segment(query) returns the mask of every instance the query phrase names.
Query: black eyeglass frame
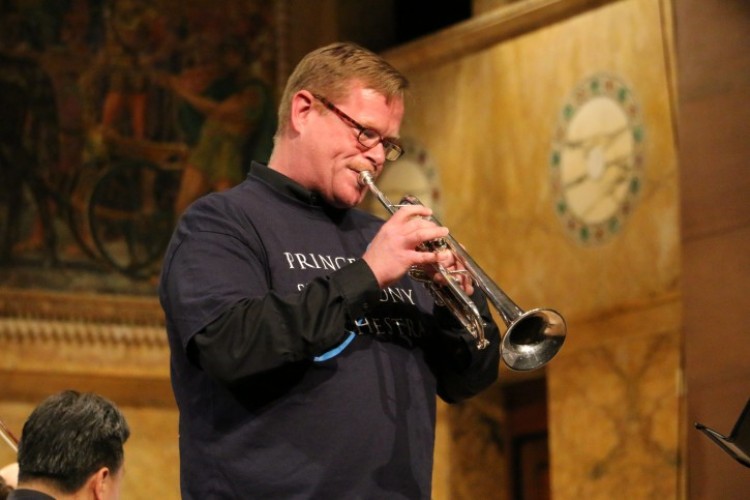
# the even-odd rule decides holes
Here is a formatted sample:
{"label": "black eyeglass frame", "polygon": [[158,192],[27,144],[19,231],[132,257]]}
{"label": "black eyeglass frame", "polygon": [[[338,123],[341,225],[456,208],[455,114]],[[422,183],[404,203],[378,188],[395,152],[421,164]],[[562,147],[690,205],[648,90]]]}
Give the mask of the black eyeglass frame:
{"label": "black eyeglass frame", "polygon": [[385,159],[389,161],[394,161],[401,157],[404,153],[404,147],[394,138],[385,138],[372,128],[366,127],[360,124],[341,110],[326,98],[319,94],[312,93],[313,97],[322,103],[325,107],[331,111],[347,124],[358,130],[357,141],[363,146],[370,149],[381,143],[383,144],[385,155]]}

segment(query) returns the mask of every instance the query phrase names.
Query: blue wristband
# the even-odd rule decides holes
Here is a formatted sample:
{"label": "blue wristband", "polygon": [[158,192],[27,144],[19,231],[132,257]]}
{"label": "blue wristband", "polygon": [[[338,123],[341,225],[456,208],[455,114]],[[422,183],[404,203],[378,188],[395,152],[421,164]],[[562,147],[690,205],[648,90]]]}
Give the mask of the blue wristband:
{"label": "blue wristband", "polygon": [[350,331],[348,337],[340,344],[336,347],[320,355],[313,358],[313,361],[317,362],[321,362],[326,361],[336,356],[342,352],[353,340],[356,336],[356,334]]}

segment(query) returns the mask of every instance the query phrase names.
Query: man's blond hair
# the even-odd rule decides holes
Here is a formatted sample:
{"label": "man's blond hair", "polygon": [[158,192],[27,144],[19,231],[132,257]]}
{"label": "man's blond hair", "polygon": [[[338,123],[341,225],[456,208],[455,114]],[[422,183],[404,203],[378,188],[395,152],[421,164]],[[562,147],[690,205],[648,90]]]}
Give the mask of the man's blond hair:
{"label": "man's blond hair", "polygon": [[356,44],[348,42],[338,42],[317,49],[306,55],[298,64],[288,79],[279,104],[277,136],[285,130],[289,123],[292,97],[299,91],[304,89],[324,96],[333,102],[343,97],[352,81],[359,81],[367,88],[372,89],[385,96],[389,103],[394,97],[403,98],[409,83],[405,76],[403,75],[380,56]]}

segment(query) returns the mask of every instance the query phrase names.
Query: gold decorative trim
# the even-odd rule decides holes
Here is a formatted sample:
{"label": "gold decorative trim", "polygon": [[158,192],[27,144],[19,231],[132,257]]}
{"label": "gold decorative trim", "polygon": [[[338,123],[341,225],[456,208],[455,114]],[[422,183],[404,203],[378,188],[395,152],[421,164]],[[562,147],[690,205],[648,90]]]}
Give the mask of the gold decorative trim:
{"label": "gold decorative trim", "polygon": [[403,71],[432,66],[455,60],[501,42],[566,19],[598,7],[621,0],[525,0],[475,16],[465,22],[459,23],[439,32],[386,51],[382,54],[391,64]]}
{"label": "gold decorative trim", "polygon": [[112,346],[166,348],[166,339],[164,329],[152,327],[87,323],[81,322],[40,320],[16,318],[0,318],[0,345],[11,343],[42,343],[84,345],[91,347],[98,346]]}
{"label": "gold decorative trim", "polygon": [[24,344],[80,346],[89,349],[118,346],[129,348],[143,347],[166,350],[167,346],[163,314],[157,299],[153,297],[143,297],[66,293],[37,290],[24,290],[0,288],[0,344]]}
{"label": "gold decorative trim", "polygon": [[163,327],[164,323],[163,313],[156,298],[99,294],[66,293],[41,290],[11,289],[0,287],[0,318],[34,319],[56,321],[70,321],[78,323],[113,324],[121,325]]}
{"label": "gold decorative trim", "polygon": [[0,384],[7,398],[19,400],[35,400],[49,393],[66,388],[99,392],[108,395],[122,404],[170,406],[174,404],[169,384],[169,352],[162,311],[156,297],[125,296],[87,293],[69,293],[38,290],[0,288],[0,359]]}

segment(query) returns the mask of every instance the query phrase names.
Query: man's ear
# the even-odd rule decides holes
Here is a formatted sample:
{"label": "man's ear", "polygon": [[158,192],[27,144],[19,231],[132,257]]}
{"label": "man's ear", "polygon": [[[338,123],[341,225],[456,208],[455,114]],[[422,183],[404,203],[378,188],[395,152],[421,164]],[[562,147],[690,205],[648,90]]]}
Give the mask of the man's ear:
{"label": "man's ear", "polygon": [[298,132],[307,124],[310,114],[313,109],[314,99],[311,93],[306,90],[300,90],[292,97],[290,109],[290,125],[292,129]]}
{"label": "man's ear", "polygon": [[92,494],[92,497],[98,500],[107,498],[107,493],[112,486],[111,479],[112,473],[108,467],[102,467],[91,476],[87,484]]}

